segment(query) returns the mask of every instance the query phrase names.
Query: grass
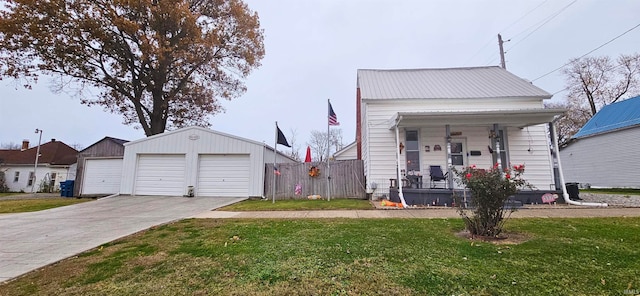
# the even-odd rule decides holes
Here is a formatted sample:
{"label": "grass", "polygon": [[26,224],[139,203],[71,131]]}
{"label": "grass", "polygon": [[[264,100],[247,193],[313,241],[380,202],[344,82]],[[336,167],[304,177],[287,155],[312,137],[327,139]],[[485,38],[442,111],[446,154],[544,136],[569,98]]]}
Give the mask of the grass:
{"label": "grass", "polygon": [[9,192],[0,192],[0,197],[13,196],[25,195],[29,193],[25,193]]}
{"label": "grass", "polygon": [[598,193],[607,194],[630,195],[640,195],[640,189],[622,188],[591,188],[589,189],[580,189],[580,192]]}
{"label": "grass", "polygon": [[11,213],[28,212],[39,211],[59,207],[80,203],[89,201],[93,199],[60,198],[35,198],[33,199],[26,199],[4,200],[0,200],[0,213]]}
{"label": "grass", "polygon": [[294,200],[277,200],[274,204],[271,199],[265,200],[259,200],[253,199],[247,200],[237,203],[218,209],[222,211],[278,211],[301,210],[365,210],[374,209],[373,205],[367,200],[355,199],[337,198],[339,199],[323,200],[310,200],[306,199]]}
{"label": "grass", "polygon": [[640,287],[639,269],[640,218],[591,218],[587,219],[519,219],[510,221],[506,230],[526,235],[530,240],[517,245],[497,245],[481,242],[473,242],[455,235],[462,227],[461,219],[347,219],[325,220],[185,220],[157,227],[99,247],[83,254],[28,274],[16,280],[0,286],[0,295],[362,295],[624,295],[625,291],[637,291]]}

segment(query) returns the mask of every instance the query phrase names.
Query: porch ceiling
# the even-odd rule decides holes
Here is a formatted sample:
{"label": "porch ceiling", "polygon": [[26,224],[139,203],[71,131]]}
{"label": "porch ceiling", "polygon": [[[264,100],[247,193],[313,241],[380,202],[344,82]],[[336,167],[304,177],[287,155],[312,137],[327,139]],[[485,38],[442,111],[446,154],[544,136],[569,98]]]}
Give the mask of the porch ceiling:
{"label": "porch ceiling", "polygon": [[393,115],[389,122],[389,129],[393,129],[396,125],[399,127],[424,127],[433,126],[456,125],[489,126],[496,124],[504,126],[523,127],[551,122],[554,120],[555,116],[560,115],[567,111],[566,109],[522,109],[520,110],[502,110],[480,111],[458,111],[452,112],[447,111],[429,112],[399,112]]}

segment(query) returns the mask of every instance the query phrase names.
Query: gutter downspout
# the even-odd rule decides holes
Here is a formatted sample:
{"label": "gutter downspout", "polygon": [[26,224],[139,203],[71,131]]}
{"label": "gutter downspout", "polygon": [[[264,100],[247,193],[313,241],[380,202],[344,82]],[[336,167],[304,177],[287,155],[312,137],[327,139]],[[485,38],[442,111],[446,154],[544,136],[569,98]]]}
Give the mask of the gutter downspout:
{"label": "gutter downspout", "polygon": [[401,115],[396,121],[395,125],[396,143],[397,168],[397,172],[396,172],[398,191],[400,200],[403,206],[403,208],[407,208],[408,206],[404,198],[402,188],[402,182],[400,164],[400,153],[399,142],[400,144],[399,137],[399,130],[398,125],[399,123],[402,119]]}
{"label": "gutter downspout", "polygon": [[558,164],[558,169],[560,177],[561,187],[564,200],[569,204],[574,205],[588,206],[601,207],[606,207],[609,205],[606,203],[600,203],[580,202],[574,201],[569,198],[569,195],[566,189],[564,177],[562,167],[559,150],[557,134],[554,124],[550,122],[549,127],[552,132],[553,141],[554,147],[554,151],[556,155],[556,159]]}

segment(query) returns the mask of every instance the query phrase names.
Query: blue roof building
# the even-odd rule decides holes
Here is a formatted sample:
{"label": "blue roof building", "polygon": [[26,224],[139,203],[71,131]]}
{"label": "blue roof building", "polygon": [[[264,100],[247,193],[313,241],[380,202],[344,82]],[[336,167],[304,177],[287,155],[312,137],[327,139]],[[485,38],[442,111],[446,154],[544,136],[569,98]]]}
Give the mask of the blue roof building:
{"label": "blue roof building", "polygon": [[640,154],[637,149],[640,145],[640,96],[611,104],[604,107],[598,112],[572,137],[572,141],[560,151],[563,172],[566,182],[578,182],[584,187],[621,188],[640,188]]}
{"label": "blue roof building", "polygon": [[627,128],[640,125],[640,96],[611,104],[605,106],[590,119],[572,138],[577,139]]}

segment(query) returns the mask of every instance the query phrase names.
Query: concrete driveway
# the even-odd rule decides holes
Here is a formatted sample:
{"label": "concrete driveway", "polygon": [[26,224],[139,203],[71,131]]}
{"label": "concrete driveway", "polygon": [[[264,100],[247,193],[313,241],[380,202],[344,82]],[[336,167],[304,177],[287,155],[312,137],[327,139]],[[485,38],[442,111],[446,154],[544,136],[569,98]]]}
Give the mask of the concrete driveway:
{"label": "concrete driveway", "polygon": [[240,201],[245,198],[226,198],[220,197],[194,198],[159,196],[117,196],[84,203],[37,212],[10,214],[0,214],[0,283],[5,281],[116,239],[135,233],[153,226],[193,216],[197,214]]}

